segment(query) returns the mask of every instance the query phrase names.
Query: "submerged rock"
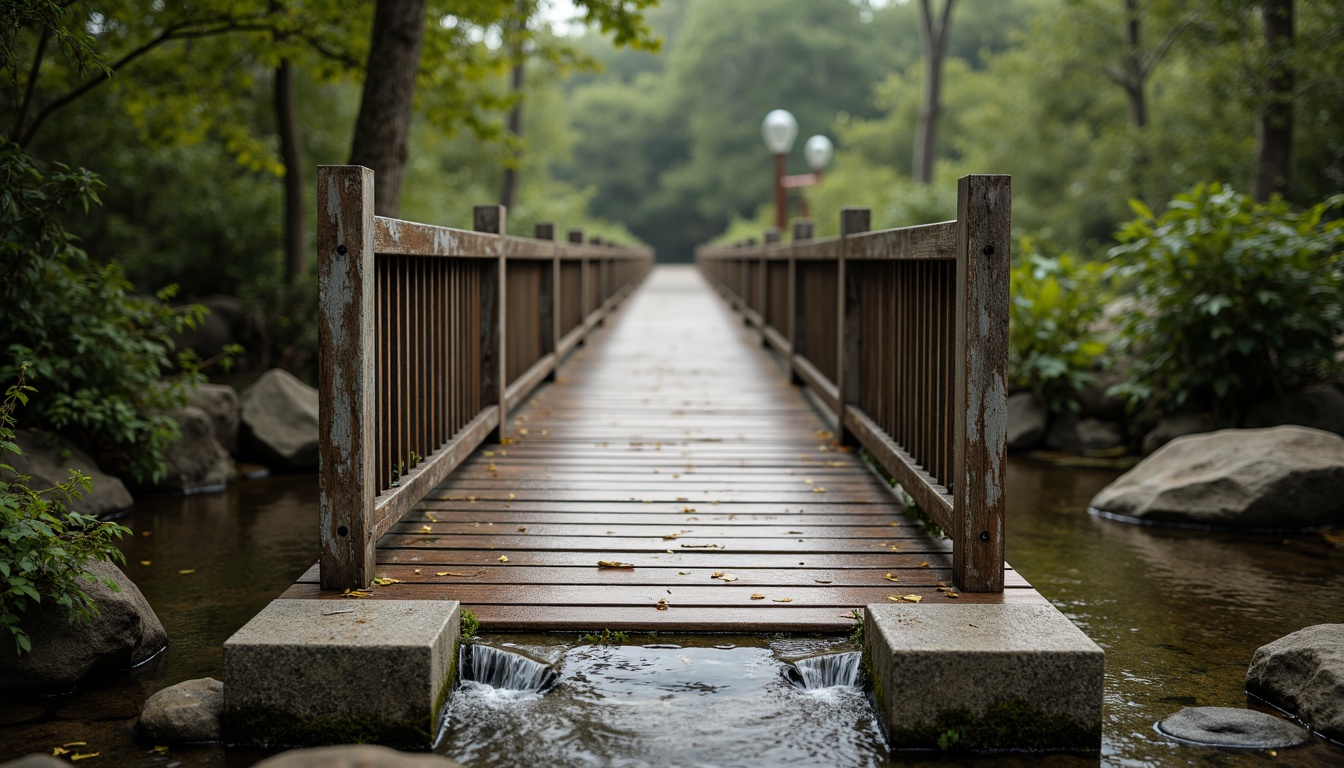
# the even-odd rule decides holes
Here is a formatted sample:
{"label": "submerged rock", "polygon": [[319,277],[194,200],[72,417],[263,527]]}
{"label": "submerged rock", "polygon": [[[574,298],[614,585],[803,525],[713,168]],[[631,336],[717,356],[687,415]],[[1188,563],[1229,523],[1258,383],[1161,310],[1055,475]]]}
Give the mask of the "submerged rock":
{"label": "submerged rock", "polygon": [[241,394],[242,408],[240,438],[244,449],[275,470],[296,472],[315,471],[318,466],[318,392],[282,369],[272,369],[264,374]]}
{"label": "submerged rock", "polygon": [[1048,411],[1032,392],[1016,392],[1007,398],[1007,448],[1013,451],[1033,449],[1039,446],[1045,435],[1048,421]]}
{"label": "submerged rock", "polygon": [[1310,737],[1305,730],[1294,724],[1272,715],[1251,710],[1223,707],[1190,707],[1182,710],[1159,721],[1157,727],[1160,732],[1176,740],[1212,747],[1258,749],[1275,749],[1296,746],[1307,741]]}
{"label": "submerged rock", "polygon": [[1099,510],[1152,522],[1260,529],[1300,529],[1344,522],[1344,437],[1295,425],[1258,430],[1227,430],[1177,438],[1149,456],[1094,497],[1090,506]]}
{"label": "submerged rock", "polygon": [[1344,624],[1322,624],[1305,628],[1263,646],[1255,652],[1246,676],[1246,688],[1248,692],[1295,716],[1314,730],[1335,741],[1344,742]]}
{"label": "submerged rock", "polygon": [[23,455],[6,454],[4,462],[10,464],[18,474],[31,476],[27,486],[37,489],[53,487],[68,480],[72,468],[77,469],[92,478],[92,489],[77,500],[62,499],[68,508],[81,513],[98,516],[115,514],[131,509],[133,498],[121,480],[102,472],[90,456],[70,442],[54,434],[20,431],[15,434],[15,441]]}
{"label": "submerged rock", "polygon": [[257,763],[255,768],[464,768],[461,764],[448,758],[433,754],[400,752],[386,747],[367,745],[349,745],[292,750],[284,752]]}
{"label": "submerged rock", "polygon": [[157,743],[194,743],[218,741],[221,737],[221,720],[224,708],[223,683],[213,677],[185,681],[159,691],[146,700],[140,715],[137,727],[142,736]]}
{"label": "submerged rock", "polygon": [[167,642],[167,636],[158,618],[135,584],[113,564],[97,560],[88,564],[88,570],[117,584],[119,591],[114,591],[98,581],[81,585],[99,608],[99,615],[86,622],[69,623],[64,608],[48,602],[25,611],[20,625],[30,636],[33,651],[22,656],[0,652],[0,693],[59,693],[71,690],[86,676],[97,671],[129,668],[147,660],[163,649]]}

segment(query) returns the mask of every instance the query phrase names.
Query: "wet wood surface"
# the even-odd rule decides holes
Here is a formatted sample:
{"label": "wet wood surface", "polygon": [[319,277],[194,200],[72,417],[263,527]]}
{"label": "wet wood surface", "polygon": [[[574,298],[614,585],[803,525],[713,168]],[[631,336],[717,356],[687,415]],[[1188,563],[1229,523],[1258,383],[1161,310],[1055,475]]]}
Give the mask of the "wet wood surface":
{"label": "wet wood surface", "polygon": [[[842,447],[759,340],[689,267],[663,267],[560,367],[557,378],[510,415],[501,443],[483,446],[378,541],[375,572],[382,581],[367,593],[376,599],[453,599],[477,614],[486,630],[848,631],[854,624],[851,611],[876,602],[1030,602],[1044,599],[1011,569],[1003,593],[958,594],[951,587],[952,554],[948,541],[929,537],[857,453]],[[316,566],[287,591],[285,597],[353,599],[339,592],[319,590]]]}

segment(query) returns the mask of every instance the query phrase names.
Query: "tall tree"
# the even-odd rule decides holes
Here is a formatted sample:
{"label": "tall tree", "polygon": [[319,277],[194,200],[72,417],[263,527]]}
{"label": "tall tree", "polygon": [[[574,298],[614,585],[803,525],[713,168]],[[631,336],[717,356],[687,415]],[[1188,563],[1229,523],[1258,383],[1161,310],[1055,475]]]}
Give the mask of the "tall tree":
{"label": "tall tree", "polygon": [[1289,179],[1294,120],[1294,100],[1295,72],[1290,59],[1294,41],[1294,0],[1262,0],[1261,9],[1264,38],[1268,61],[1264,77],[1262,100],[1256,123],[1255,157],[1252,184],[1252,195],[1258,201],[1265,202],[1274,194],[1286,193]]}
{"label": "tall tree", "polygon": [[1103,70],[1104,74],[1124,90],[1128,101],[1130,123],[1135,128],[1142,129],[1149,123],[1149,114],[1147,95],[1147,85],[1156,67],[1184,29],[1196,19],[1193,14],[1183,16],[1168,28],[1157,45],[1151,49],[1145,49],[1142,40],[1142,24],[1144,15],[1140,10],[1139,0],[1124,0],[1124,54],[1119,64],[1106,66]]}
{"label": "tall tree", "polygon": [[509,208],[513,206],[517,187],[518,166],[521,158],[522,119],[523,99],[523,90],[525,79],[525,39],[528,9],[526,0],[519,0],[518,6],[519,14],[511,23],[513,38],[510,42],[511,54],[514,60],[511,75],[511,96],[513,100],[507,120],[507,140],[512,144],[503,169],[500,197],[500,205]]}
{"label": "tall tree", "polygon": [[951,16],[955,0],[946,0],[940,13],[935,17],[929,0],[920,0],[921,24],[921,45],[924,67],[924,87],[917,126],[912,163],[912,173],[915,181],[922,184],[932,183],[937,141],[938,125],[942,109],[941,101],[943,66],[948,46]]}
{"label": "tall tree", "polygon": [[375,171],[375,211],[382,216],[395,216],[399,210],[403,174],[407,160],[416,81],[424,39],[427,0],[378,0],[375,8],[365,81],[349,159],[350,164],[367,166]]}
{"label": "tall tree", "polygon": [[293,284],[306,270],[307,239],[306,232],[302,152],[299,128],[295,105],[293,68],[290,59],[284,58],[274,70],[273,103],[280,146],[281,162],[284,168],[284,276],[286,284]]}

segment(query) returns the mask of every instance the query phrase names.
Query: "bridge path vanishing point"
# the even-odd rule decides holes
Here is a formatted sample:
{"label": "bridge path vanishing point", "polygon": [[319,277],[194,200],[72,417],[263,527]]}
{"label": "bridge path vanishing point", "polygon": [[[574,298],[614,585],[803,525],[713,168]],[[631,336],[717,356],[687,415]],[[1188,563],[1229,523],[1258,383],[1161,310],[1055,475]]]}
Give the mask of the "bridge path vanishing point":
{"label": "bridge path vanishing point", "polygon": [[[490,630],[846,631],[853,626],[850,610],[896,598],[933,602],[1046,604],[1044,598],[1008,568],[1004,592],[951,595],[951,544],[928,537],[855,451],[838,448],[826,425],[751,331],[690,267],[663,266],[562,366],[555,379],[512,415],[502,444],[485,444],[378,541],[376,576],[397,581],[371,588],[375,598],[457,600]],[[315,565],[282,597],[339,599],[341,592],[320,592]],[[599,561],[625,563],[628,567],[599,567]]]}

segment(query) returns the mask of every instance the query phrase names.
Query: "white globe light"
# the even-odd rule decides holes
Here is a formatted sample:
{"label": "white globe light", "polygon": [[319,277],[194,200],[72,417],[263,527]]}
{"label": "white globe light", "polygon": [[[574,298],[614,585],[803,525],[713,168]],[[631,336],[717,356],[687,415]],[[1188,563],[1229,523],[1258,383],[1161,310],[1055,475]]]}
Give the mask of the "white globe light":
{"label": "white globe light", "polygon": [[794,116],[786,110],[776,109],[767,114],[762,124],[762,135],[767,146],[773,154],[788,154],[797,135],[798,126]]}
{"label": "white globe light", "polygon": [[815,173],[823,170],[829,165],[834,153],[833,143],[826,137],[822,135],[814,135],[808,139],[804,147],[804,155],[809,166]]}

